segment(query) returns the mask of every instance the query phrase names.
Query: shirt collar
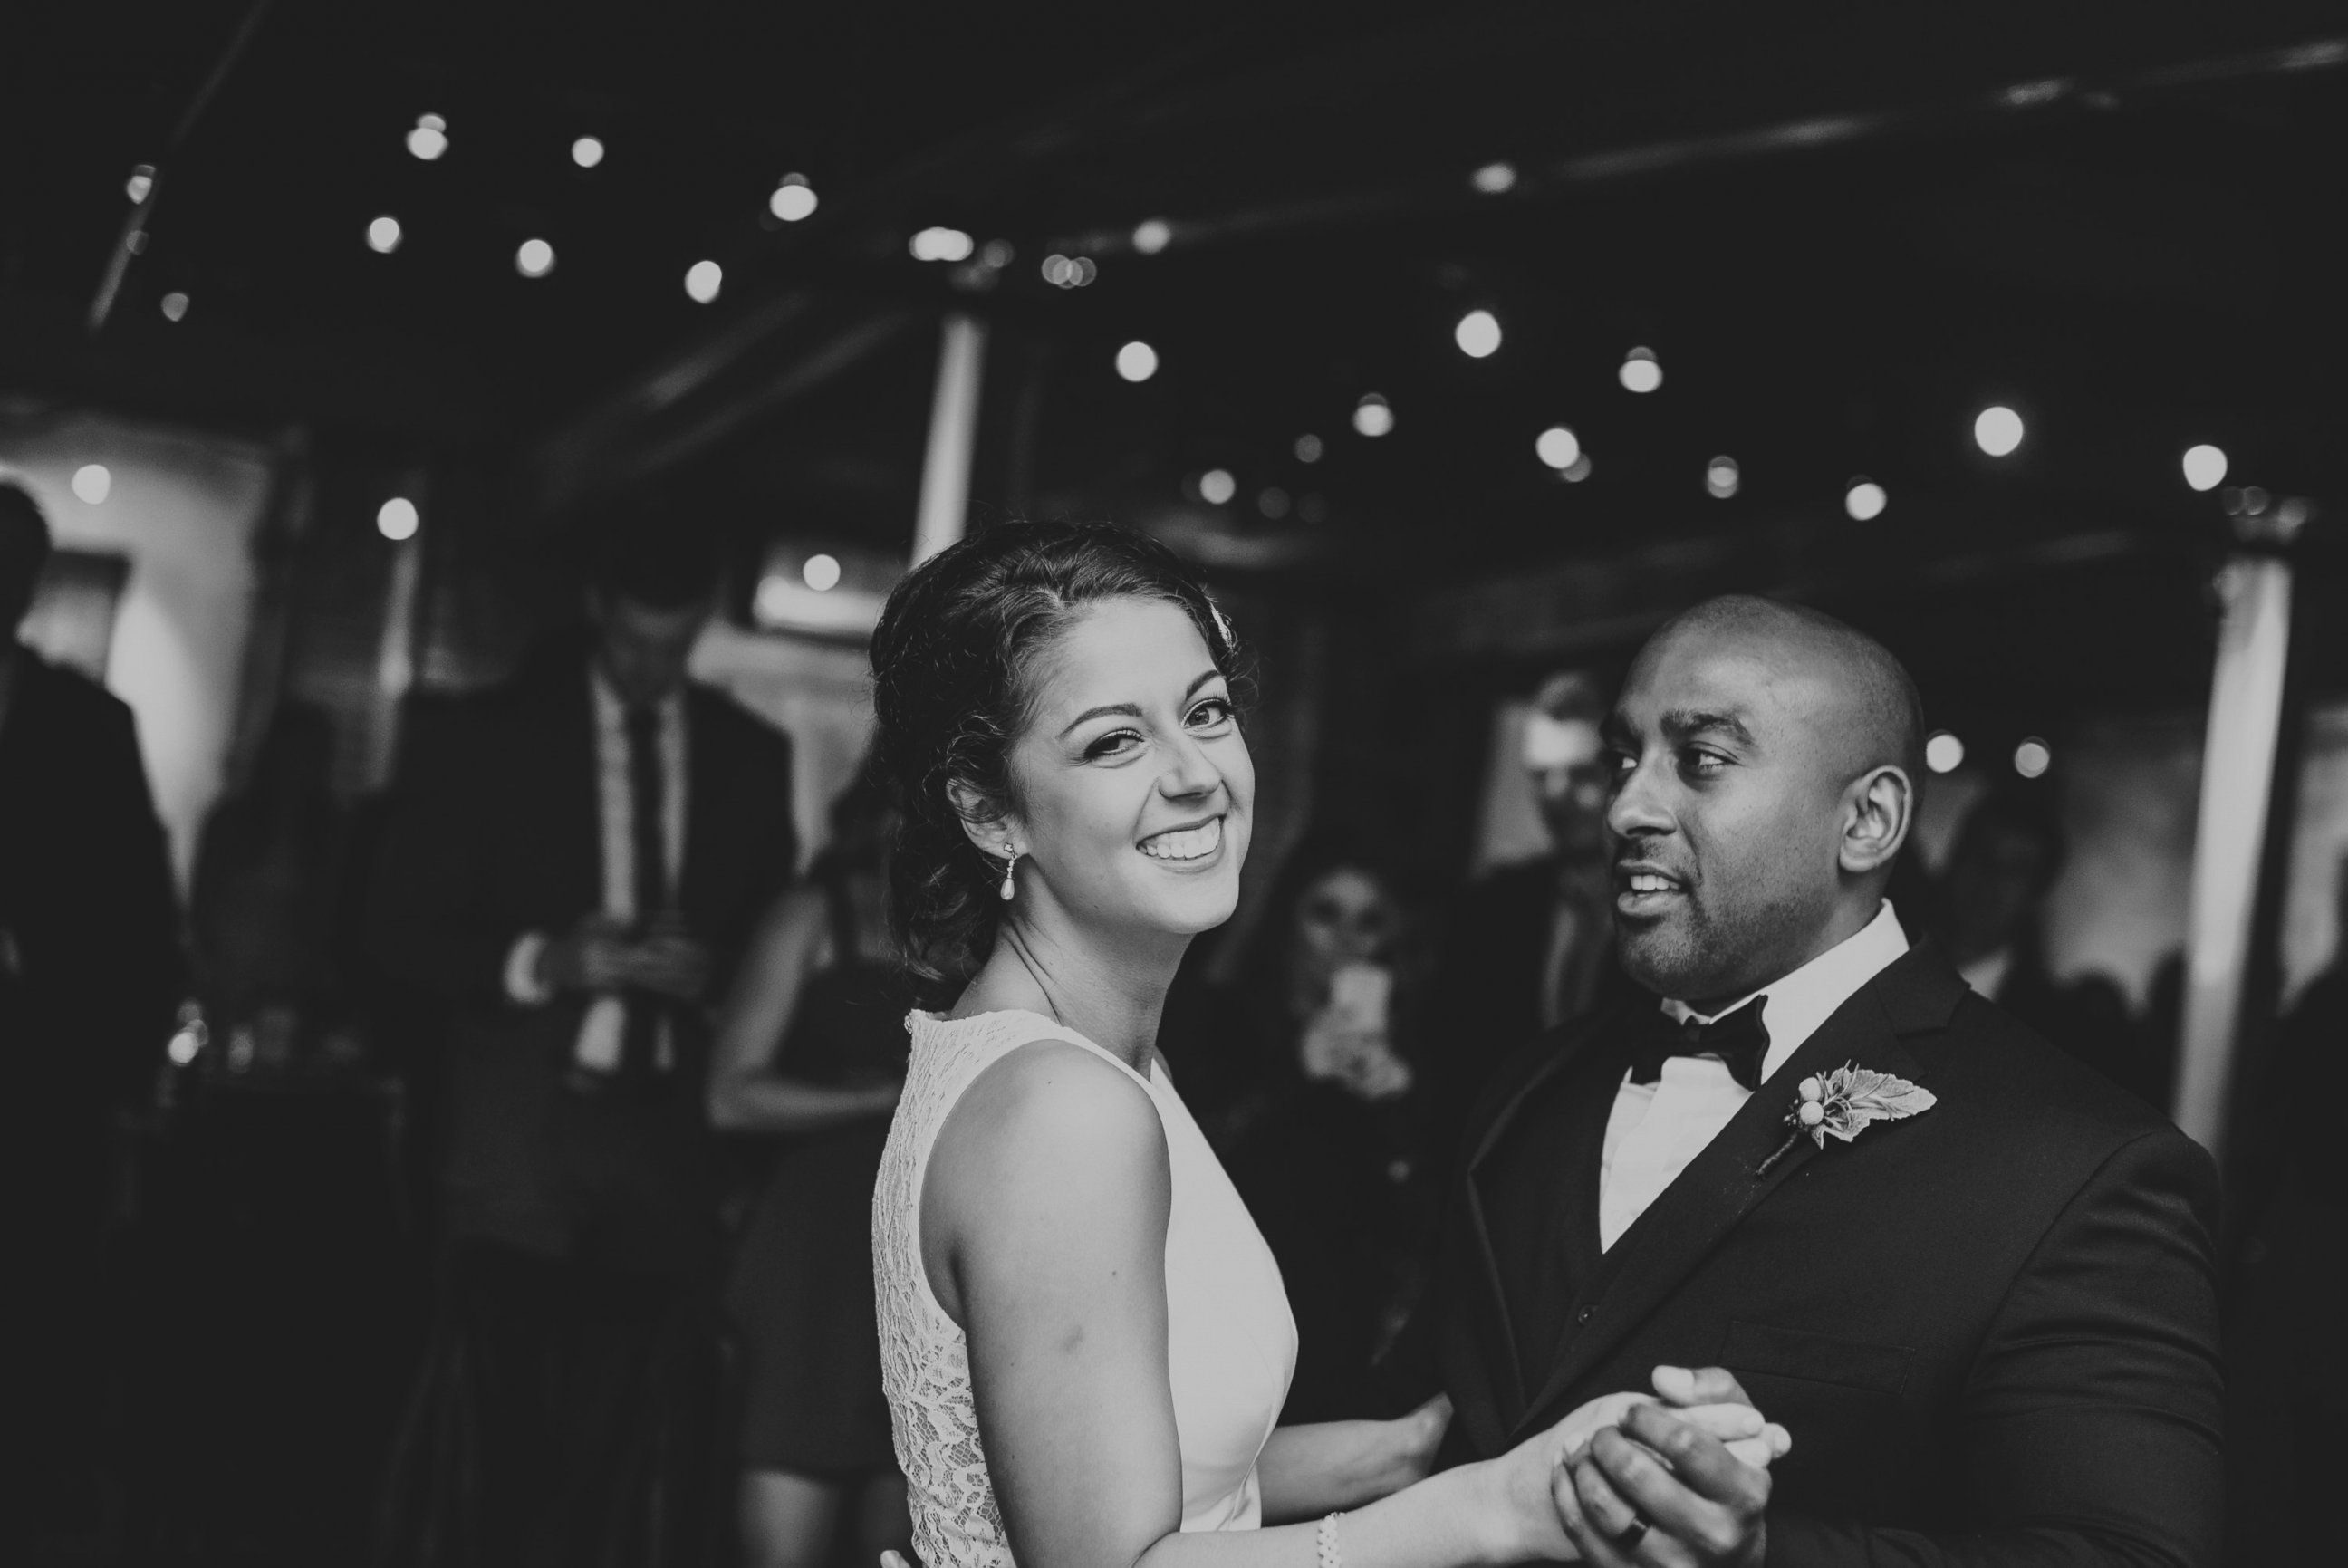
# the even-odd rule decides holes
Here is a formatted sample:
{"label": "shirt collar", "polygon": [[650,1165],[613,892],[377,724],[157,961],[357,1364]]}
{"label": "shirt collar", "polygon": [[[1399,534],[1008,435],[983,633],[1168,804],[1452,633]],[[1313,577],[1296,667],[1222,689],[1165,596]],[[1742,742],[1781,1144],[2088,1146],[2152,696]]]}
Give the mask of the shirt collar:
{"label": "shirt collar", "polygon": [[1792,972],[1706,1018],[1677,1000],[1664,999],[1662,1009],[1677,1021],[1693,1017],[1707,1023],[1760,997],[1769,998],[1764,1018],[1770,1042],[1761,1073],[1765,1081],[1849,997],[1909,950],[1910,942],[1888,899],[1871,922],[1859,932]]}
{"label": "shirt collar", "polygon": [[[591,691],[599,724],[616,730],[623,722],[627,709],[622,699],[597,661],[591,657],[588,664]],[[653,707],[666,725],[682,712],[685,692],[681,685],[659,699]]]}

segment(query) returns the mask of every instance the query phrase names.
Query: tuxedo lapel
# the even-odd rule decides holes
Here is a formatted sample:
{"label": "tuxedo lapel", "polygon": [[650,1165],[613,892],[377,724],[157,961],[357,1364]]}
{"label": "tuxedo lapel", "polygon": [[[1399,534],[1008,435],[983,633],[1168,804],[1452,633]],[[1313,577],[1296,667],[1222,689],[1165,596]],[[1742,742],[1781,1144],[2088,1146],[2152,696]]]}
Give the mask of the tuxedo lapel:
{"label": "tuxedo lapel", "polygon": [[[1809,1136],[1800,1136],[1764,1175],[1758,1170],[1787,1139],[1786,1120],[1799,1082],[1850,1062],[1921,1082],[1916,1061],[1899,1036],[1943,1025],[1964,986],[1936,954],[1924,948],[1901,958],[1845,1003],[1755,1092],[1726,1126],[1618,1241],[1576,1308],[1577,1323],[1563,1336],[1548,1378],[1517,1426],[1519,1434],[1549,1419],[1575,1384],[1652,1314],[1740,1222],[1821,1152]],[[1860,1137],[1887,1135],[1878,1127]]]}
{"label": "tuxedo lapel", "polygon": [[1518,1354],[1518,1340],[1491,1231],[1487,1194],[1487,1168],[1493,1155],[1520,1121],[1526,1105],[1581,1058],[1598,1027],[1589,1026],[1566,1033],[1553,1050],[1504,1099],[1468,1149],[1461,1183],[1467,1233],[1475,1277],[1471,1288],[1473,1327],[1483,1352],[1465,1358],[1459,1371],[1472,1371],[1488,1387],[1481,1412],[1462,1402],[1462,1418],[1475,1422],[1480,1415],[1489,1419],[1493,1439],[1509,1428],[1520,1413],[1526,1379]]}

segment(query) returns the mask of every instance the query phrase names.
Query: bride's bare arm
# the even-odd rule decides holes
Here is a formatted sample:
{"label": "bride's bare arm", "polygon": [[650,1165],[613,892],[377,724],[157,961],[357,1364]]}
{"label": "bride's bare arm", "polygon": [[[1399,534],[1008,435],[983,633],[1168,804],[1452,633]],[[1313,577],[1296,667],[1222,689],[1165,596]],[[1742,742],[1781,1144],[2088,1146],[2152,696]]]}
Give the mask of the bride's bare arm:
{"label": "bride's bare arm", "polygon": [[1451,1407],[1447,1397],[1438,1396],[1407,1415],[1394,1420],[1358,1419],[1283,1426],[1273,1431],[1258,1460],[1264,1515],[1267,1523],[1313,1519],[1333,1511],[1356,1507],[1407,1487],[1426,1477],[1449,1421]]}
{"label": "bride's bare arm", "polygon": [[[1171,1178],[1156,1109],[1136,1083],[1077,1046],[1041,1041],[1013,1053],[982,1074],[944,1121],[928,1167],[922,1200],[922,1253],[933,1291],[968,1336],[975,1405],[992,1482],[1022,1568],[1313,1568],[1316,1529],[1311,1522],[1241,1532],[1181,1532],[1181,1462],[1168,1369],[1164,1250]],[[1558,1520],[1550,1487],[1571,1420],[1498,1460],[1443,1471],[1345,1514],[1341,1528],[1344,1568],[1467,1568],[1576,1555]],[[1327,1434],[1281,1439],[1279,1491],[1302,1501],[1300,1460],[1312,1449],[1326,1460],[1344,1438]]]}

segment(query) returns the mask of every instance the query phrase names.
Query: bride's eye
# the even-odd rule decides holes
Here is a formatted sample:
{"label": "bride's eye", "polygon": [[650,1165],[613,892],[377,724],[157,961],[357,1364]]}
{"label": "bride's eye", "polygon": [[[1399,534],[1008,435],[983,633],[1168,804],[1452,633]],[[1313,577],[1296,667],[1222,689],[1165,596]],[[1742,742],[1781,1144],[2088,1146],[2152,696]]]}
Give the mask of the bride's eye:
{"label": "bride's eye", "polygon": [[1140,742],[1139,733],[1130,729],[1121,729],[1100,736],[1086,745],[1082,755],[1086,761],[1105,759],[1123,753]]}
{"label": "bride's eye", "polygon": [[1229,723],[1236,717],[1234,708],[1229,698],[1220,696],[1206,698],[1190,711],[1189,721],[1193,728],[1212,728]]}

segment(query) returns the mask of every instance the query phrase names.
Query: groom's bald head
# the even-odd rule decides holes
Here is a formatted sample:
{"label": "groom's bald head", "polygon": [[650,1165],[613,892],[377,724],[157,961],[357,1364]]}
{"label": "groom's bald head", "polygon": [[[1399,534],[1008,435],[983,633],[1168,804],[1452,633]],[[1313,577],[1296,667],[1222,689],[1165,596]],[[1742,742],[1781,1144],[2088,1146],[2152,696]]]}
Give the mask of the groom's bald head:
{"label": "groom's bald head", "polygon": [[1694,1003],[1732,999],[1766,985],[1851,934],[1873,917],[1911,818],[1924,739],[1921,703],[1906,671],[1880,643],[1808,608],[1735,595],[1702,603],[1665,624],[1639,654],[1606,728],[1618,768],[1607,822],[1617,847],[1619,947],[1631,974],[1661,994]]}
{"label": "groom's bald head", "polygon": [[1881,643],[1828,614],[1807,607],[1751,595],[1725,595],[1704,602],[1676,617],[1655,634],[1641,655],[1642,662],[1673,644],[1694,642],[1746,651],[1774,665],[1787,680],[1800,680],[1813,687],[1808,715],[1821,744],[1830,747],[1847,779],[1879,766],[1900,767],[1914,780],[1923,776],[1925,731],[1921,696],[1905,668]]}

